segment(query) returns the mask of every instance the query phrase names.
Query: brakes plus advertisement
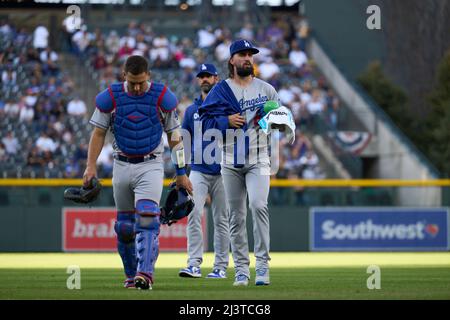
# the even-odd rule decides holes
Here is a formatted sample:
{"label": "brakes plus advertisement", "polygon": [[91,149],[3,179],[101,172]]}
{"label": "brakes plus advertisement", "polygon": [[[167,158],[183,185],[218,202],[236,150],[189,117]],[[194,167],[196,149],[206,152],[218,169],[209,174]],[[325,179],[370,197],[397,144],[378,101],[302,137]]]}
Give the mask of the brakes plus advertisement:
{"label": "brakes plus advertisement", "polygon": [[[62,214],[62,247],[64,251],[117,251],[116,234],[114,230],[114,226],[116,219],[116,210],[113,208],[93,208],[89,209],[77,208],[64,208]],[[186,235],[187,217],[170,226],[161,225],[159,239],[160,247],[160,251],[186,251],[187,243],[187,233]],[[206,219],[204,214],[202,220],[203,229],[206,230]],[[205,231],[204,234],[205,245],[207,245],[207,240],[206,238],[207,232]]]}
{"label": "brakes plus advertisement", "polygon": [[312,251],[444,251],[449,250],[449,208],[351,208],[342,207],[338,208],[310,208],[310,247]]}

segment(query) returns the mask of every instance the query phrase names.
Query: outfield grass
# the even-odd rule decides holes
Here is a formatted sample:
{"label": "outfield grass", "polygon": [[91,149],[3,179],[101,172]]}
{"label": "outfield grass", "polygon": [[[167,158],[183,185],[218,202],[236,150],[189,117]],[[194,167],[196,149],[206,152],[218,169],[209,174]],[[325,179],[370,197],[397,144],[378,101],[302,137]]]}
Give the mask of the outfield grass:
{"label": "outfield grass", "polygon": [[[180,267],[185,265],[186,255],[178,253],[162,253],[158,261],[153,290],[149,291],[128,290],[121,287],[123,276],[120,259],[117,254],[70,254],[66,253],[48,254],[0,254],[0,299],[192,299],[251,300],[280,299],[286,300],[297,299],[450,299],[450,253],[273,253],[271,264],[271,286],[257,287],[252,283],[247,287],[233,287],[233,269],[228,270],[228,279],[221,280],[204,278],[198,279],[179,278],[177,274]],[[367,290],[367,266],[377,264],[381,269],[381,290]],[[81,290],[69,290],[66,286],[67,279],[70,275],[66,273],[68,265],[79,265],[81,270]],[[206,254],[203,269],[204,276],[211,270],[213,254]],[[254,279],[254,268],[251,273]],[[253,258],[250,266],[254,266]]]}

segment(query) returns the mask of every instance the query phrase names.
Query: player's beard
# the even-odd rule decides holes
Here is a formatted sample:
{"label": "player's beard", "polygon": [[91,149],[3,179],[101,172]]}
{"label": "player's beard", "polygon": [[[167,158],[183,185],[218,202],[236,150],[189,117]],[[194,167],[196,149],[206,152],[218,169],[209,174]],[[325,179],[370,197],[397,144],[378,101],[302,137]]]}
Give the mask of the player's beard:
{"label": "player's beard", "polygon": [[249,63],[246,63],[241,66],[242,67],[236,66],[236,72],[238,76],[242,77],[246,77],[254,74],[254,70],[253,65]]}
{"label": "player's beard", "polygon": [[213,84],[206,83],[202,83],[204,84],[201,84],[201,89],[203,93],[208,94],[212,88],[213,86]]}

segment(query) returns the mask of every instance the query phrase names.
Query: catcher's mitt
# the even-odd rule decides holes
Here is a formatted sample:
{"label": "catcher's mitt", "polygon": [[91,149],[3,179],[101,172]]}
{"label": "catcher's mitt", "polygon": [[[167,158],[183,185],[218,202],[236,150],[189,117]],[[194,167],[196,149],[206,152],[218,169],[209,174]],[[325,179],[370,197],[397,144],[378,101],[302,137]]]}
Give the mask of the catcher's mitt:
{"label": "catcher's mitt", "polygon": [[91,181],[87,187],[82,186],[81,188],[67,188],[64,192],[64,199],[73,201],[77,203],[81,203],[86,204],[96,200],[101,190],[102,186],[99,180],[95,177],[91,179]]}

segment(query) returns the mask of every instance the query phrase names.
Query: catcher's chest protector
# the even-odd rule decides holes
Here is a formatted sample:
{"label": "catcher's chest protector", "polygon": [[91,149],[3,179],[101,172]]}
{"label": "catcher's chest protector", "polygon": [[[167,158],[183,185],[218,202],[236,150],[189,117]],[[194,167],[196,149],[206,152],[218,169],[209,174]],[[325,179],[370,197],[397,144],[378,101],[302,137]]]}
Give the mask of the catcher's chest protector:
{"label": "catcher's chest protector", "polygon": [[111,89],[114,98],[116,106],[113,119],[113,125],[114,135],[118,146],[122,152],[128,155],[147,155],[159,145],[161,138],[163,129],[159,114],[158,100],[164,88],[163,84],[152,83],[151,88],[144,94],[140,96],[133,96],[129,95],[124,91],[122,83],[112,84]]}

